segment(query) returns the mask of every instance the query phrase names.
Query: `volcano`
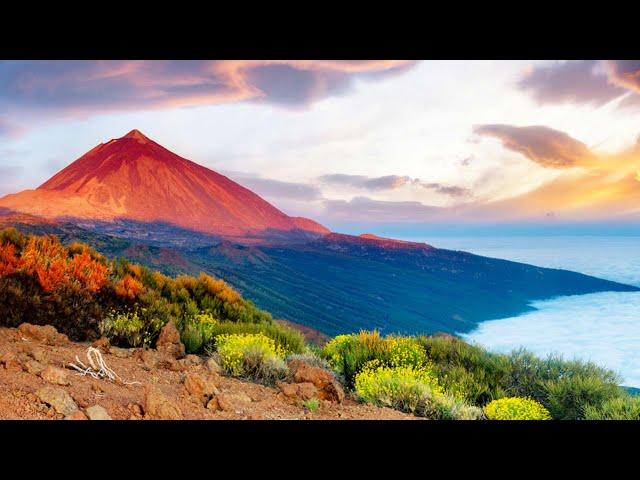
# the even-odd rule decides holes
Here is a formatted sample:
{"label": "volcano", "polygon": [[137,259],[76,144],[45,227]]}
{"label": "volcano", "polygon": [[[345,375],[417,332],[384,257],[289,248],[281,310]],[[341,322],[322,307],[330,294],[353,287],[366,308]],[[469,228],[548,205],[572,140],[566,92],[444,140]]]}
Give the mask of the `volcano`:
{"label": "volcano", "polygon": [[330,230],[312,220],[300,217],[290,217],[251,191],[222,175],[177,155],[151,140],[136,129],[126,135],[97,146],[59,172],[35,190],[27,190],[0,198],[0,206],[15,211],[48,218],[92,219],[106,221],[124,219],[145,222],[165,222],[184,228],[222,236],[269,235],[275,233],[302,233],[314,236],[326,235]]}

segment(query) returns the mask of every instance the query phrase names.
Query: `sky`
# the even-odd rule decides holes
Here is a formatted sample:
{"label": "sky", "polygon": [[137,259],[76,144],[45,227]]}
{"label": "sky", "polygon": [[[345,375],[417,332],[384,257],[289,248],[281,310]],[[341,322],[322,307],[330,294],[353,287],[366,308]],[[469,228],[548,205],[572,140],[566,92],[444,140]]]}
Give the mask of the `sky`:
{"label": "sky", "polygon": [[288,214],[311,217],[338,231],[367,228],[378,232],[417,228],[427,225],[591,225],[605,222],[640,226],[640,61],[281,61],[224,61],[0,61],[0,195],[33,188],[98,144],[122,136],[134,128],[177,154],[224,174],[259,194]]}

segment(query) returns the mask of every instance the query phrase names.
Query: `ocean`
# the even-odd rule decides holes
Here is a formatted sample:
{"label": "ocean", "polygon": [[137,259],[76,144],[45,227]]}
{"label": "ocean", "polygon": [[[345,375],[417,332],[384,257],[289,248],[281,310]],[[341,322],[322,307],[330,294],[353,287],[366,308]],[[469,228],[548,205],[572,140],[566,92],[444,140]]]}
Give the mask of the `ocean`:
{"label": "ocean", "polygon": [[[604,293],[562,297],[531,303],[536,310],[514,317],[486,321],[473,331],[462,335],[467,341],[481,345],[493,351],[507,352],[522,346],[539,355],[558,353],[568,359],[575,358],[592,361],[615,371],[621,375],[625,386],[640,387],[640,293]],[[456,237],[404,238],[413,241],[423,241],[439,248],[468,251],[479,255],[516,261],[546,267],[567,269],[624,283],[640,286],[640,236],[576,236],[533,236],[468,237],[460,236]]]}

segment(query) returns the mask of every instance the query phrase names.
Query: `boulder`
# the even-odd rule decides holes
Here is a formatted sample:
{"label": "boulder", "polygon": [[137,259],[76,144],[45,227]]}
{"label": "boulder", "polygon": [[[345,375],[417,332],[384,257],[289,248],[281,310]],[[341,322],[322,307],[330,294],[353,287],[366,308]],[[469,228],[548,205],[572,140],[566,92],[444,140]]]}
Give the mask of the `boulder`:
{"label": "boulder", "polygon": [[41,378],[47,382],[59,385],[70,385],[70,381],[68,380],[68,376],[66,371],[60,368],[50,365],[45,367],[40,374]]}
{"label": "boulder", "polygon": [[303,361],[299,360],[292,360],[288,365],[293,377],[294,383],[312,383],[318,390],[318,397],[325,400],[340,403],[344,400],[344,391],[342,387],[334,377],[332,373],[322,368],[309,365]]}
{"label": "boulder", "polygon": [[95,405],[90,407],[86,408],[86,414],[90,420],[113,420],[105,409],[99,405]]}
{"label": "boulder", "polygon": [[190,373],[185,377],[184,386],[189,394],[200,403],[206,406],[210,402],[211,397],[219,393],[217,387],[217,379],[212,375],[205,376],[193,373]]}
{"label": "boulder", "polygon": [[234,412],[240,409],[248,403],[252,402],[251,398],[243,392],[239,392],[237,393],[219,393],[213,397],[213,399],[207,403],[207,408],[213,410],[220,410],[228,412]]}
{"label": "boulder", "polygon": [[148,384],[145,388],[144,408],[145,414],[148,418],[162,420],[179,420],[183,419],[183,415],[178,405],[171,401],[156,387]]}
{"label": "boulder", "polygon": [[315,385],[309,382],[295,383],[276,382],[277,387],[285,398],[293,400],[300,400],[304,401],[319,396],[319,392]]}
{"label": "boulder", "polygon": [[50,325],[40,326],[27,323],[24,323],[18,326],[18,332],[22,337],[49,345],[62,345],[70,342],[67,336],[58,332],[54,327]]}
{"label": "boulder", "polygon": [[40,401],[49,405],[58,413],[67,416],[78,410],[77,406],[71,395],[62,388],[50,386],[45,386],[37,391],[36,394]]}
{"label": "boulder", "polygon": [[157,341],[156,342],[156,350],[177,359],[185,358],[185,348],[180,339],[180,335],[173,321],[169,321],[161,330]]}
{"label": "boulder", "polygon": [[211,357],[207,359],[205,363],[205,367],[211,372],[219,375],[222,374],[222,369],[220,365],[218,364],[216,360]]}

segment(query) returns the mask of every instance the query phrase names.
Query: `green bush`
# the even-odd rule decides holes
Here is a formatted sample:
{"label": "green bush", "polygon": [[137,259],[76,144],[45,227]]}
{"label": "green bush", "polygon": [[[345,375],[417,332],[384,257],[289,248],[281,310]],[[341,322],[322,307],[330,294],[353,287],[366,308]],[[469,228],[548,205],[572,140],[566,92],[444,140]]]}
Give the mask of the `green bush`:
{"label": "green bush", "polygon": [[504,384],[509,372],[509,366],[505,356],[488,352],[482,348],[468,344],[457,338],[450,336],[419,336],[416,340],[424,349],[427,357],[434,366],[436,375],[446,391],[470,404],[481,406],[506,394]]}
{"label": "green bush", "polygon": [[587,405],[584,410],[584,418],[588,420],[640,420],[640,396],[633,396],[624,394],[618,397],[610,399],[604,402],[599,406]]}
{"label": "green bush", "polygon": [[621,395],[619,376],[610,370],[599,367],[593,363],[576,360],[567,361],[556,355],[551,355],[544,359],[538,358],[523,348],[511,353],[508,357],[510,369],[504,388],[513,396],[530,397],[542,404],[549,410],[554,419],[567,419],[572,420],[584,418],[584,412],[587,407],[598,408],[604,403]]}
{"label": "green bush", "polygon": [[484,412],[489,420],[550,420],[551,416],[546,408],[535,400],[526,398],[514,397],[511,397],[494,400],[484,407]]}
{"label": "green bush", "polygon": [[136,310],[129,312],[109,312],[99,325],[99,330],[102,335],[108,337],[114,345],[121,345],[129,347],[149,347],[158,334],[163,325],[160,321],[145,316],[145,312],[140,312]]}

